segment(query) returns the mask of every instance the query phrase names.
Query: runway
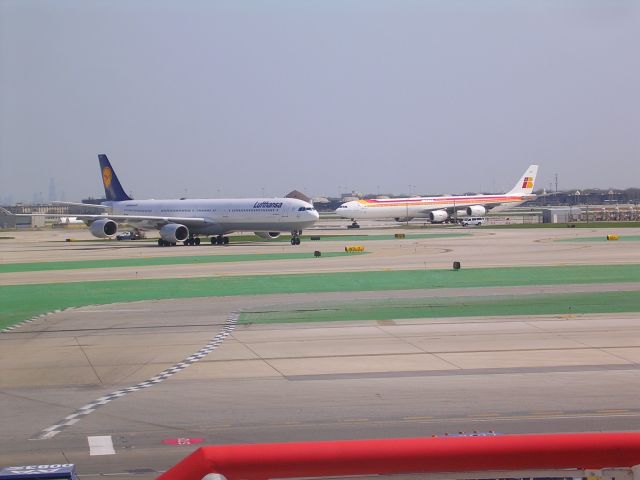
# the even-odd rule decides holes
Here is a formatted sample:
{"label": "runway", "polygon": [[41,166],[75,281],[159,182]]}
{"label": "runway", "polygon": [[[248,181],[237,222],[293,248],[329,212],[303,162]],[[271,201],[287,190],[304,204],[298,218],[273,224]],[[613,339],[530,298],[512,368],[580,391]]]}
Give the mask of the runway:
{"label": "runway", "polygon": [[[639,428],[640,325],[637,312],[572,315],[535,315],[388,319],[318,323],[235,323],[220,337],[233,313],[269,310],[285,311],[336,307],[344,303],[429,298],[467,298],[574,292],[597,295],[606,291],[639,291],[639,283],[516,287],[488,287],[262,295],[163,300],[87,306],[52,314],[0,335],[0,403],[3,414],[0,465],[76,462],[83,478],[109,474],[142,479],[153,478],[191,452],[197,445],[167,445],[166,440],[195,439],[211,444],[438,435],[472,430],[505,433],[572,431],[635,430]],[[138,268],[138,279],[142,278],[241,275],[295,273],[450,267],[453,259],[463,262],[463,268],[523,265],[620,264],[640,263],[640,249],[617,243],[564,243],[557,240],[573,236],[595,236],[604,232],[555,230],[495,231],[477,229],[465,237],[362,242],[370,253],[358,257],[235,263],[229,264],[153,266]],[[54,244],[56,259],[126,258],[141,255],[216,254],[215,246],[168,249],[77,242]],[[0,274],[2,285],[130,278],[132,269],[114,268]],[[2,261],[41,261],[51,255],[41,237],[17,243],[0,243]],[[144,388],[127,390],[185,362],[215,338],[222,338],[212,350],[169,376]],[[91,455],[87,437],[110,436],[114,455]],[[43,440],[42,432],[60,423],[86,404],[97,407]],[[249,252],[296,247],[248,244],[226,248]],[[119,390],[127,392],[100,406],[95,401]],[[321,246],[327,250],[342,248],[345,243],[328,241]],[[316,245],[309,242],[299,247],[312,253]]]}

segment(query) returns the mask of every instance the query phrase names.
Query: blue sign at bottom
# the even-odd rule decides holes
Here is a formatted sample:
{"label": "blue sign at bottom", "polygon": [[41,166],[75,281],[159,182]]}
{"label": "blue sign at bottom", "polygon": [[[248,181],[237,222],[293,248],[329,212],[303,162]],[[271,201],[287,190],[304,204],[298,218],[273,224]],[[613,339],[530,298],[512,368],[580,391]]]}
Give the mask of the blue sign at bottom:
{"label": "blue sign at bottom", "polygon": [[0,480],[36,479],[61,480],[77,480],[76,469],[75,464],[52,464],[50,465],[39,465],[17,466],[6,467],[0,470]]}

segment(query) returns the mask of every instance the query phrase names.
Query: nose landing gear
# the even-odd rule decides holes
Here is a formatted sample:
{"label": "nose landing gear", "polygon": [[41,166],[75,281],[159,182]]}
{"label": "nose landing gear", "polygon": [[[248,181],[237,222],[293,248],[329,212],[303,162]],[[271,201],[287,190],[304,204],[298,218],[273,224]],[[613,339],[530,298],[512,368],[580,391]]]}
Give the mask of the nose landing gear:
{"label": "nose landing gear", "polygon": [[300,231],[292,231],[291,234],[291,245],[300,245],[301,241],[300,236],[302,233],[301,229]]}

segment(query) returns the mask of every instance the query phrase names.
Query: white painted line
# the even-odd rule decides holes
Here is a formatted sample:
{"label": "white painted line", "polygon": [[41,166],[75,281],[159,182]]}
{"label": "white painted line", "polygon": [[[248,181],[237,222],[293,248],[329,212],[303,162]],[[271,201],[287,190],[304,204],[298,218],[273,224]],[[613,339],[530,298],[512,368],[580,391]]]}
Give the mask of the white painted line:
{"label": "white painted line", "polygon": [[116,453],[113,446],[112,437],[110,436],[87,436],[90,452],[90,456],[101,455],[112,455]]}
{"label": "white painted line", "polygon": [[151,311],[151,309],[148,308],[144,309],[109,309],[89,310],[85,310],[79,311],[77,310],[73,313],[79,313],[83,314],[88,313],[125,313],[146,312]]}
{"label": "white painted line", "polygon": [[[82,407],[66,417],[64,420],[44,429],[35,439],[41,440],[51,438],[65,428],[76,423],[86,416],[95,411],[100,405],[104,405],[131,392],[135,392],[156,384],[183,370],[198,361],[211,352],[222,342],[222,339],[211,341],[192,356],[194,360],[181,362],[149,379],[130,387],[109,393]],[[223,331],[230,332],[234,330],[239,316],[238,312],[232,312],[227,318]],[[230,334],[226,332],[226,337]],[[114,452],[103,454],[113,454]]]}

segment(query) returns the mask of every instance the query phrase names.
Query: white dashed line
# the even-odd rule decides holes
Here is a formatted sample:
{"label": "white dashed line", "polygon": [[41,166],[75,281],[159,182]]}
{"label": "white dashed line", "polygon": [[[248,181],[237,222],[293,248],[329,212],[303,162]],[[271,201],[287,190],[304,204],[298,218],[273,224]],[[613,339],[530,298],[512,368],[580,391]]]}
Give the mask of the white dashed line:
{"label": "white dashed line", "polygon": [[161,382],[184,369],[203,358],[217,348],[222,342],[234,329],[239,316],[238,312],[233,312],[228,317],[223,328],[208,344],[198,351],[177,364],[144,381],[133,386],[109,393],[79,408],[73,413],[57,423],[44,429],[36,436],[31,440],[43,440],[52,438],[67,427],[74,424],[79,421],[81,417],[85,416],[93,412],[98,408],[107,404],[112,401],[125,395],[154,385]]}

